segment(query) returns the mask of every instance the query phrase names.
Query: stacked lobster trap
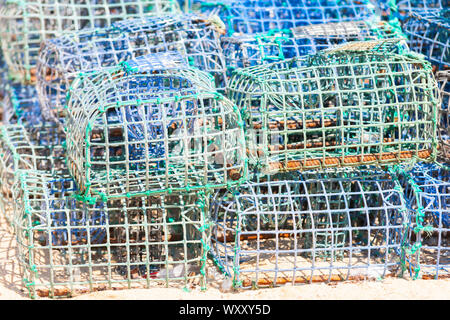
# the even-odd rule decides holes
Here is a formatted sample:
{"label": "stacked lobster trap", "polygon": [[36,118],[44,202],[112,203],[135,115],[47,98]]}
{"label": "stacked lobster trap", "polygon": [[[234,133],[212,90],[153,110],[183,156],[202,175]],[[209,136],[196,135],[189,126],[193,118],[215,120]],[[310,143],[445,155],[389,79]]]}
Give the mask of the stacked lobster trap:
{"label": "stacked lobster trap", "polygon": [[137,18],[147,15],[161,15],[181,12],[178,3],[174,0],[123,0],[111,1],[103,0],[99,1],[65,0],[8,0],[1,10],[0,15],[3,22],[0,28],[2,50],[4,54],[4,58],[8,66],[10,75],[23,82],[36,82],[36,64],[40,46],[42,41],[60,36],[66,33],[76,33],[82,29],[88,29],[108,27],[116,21],[133,17]]}
{"label": "stacked lobster trap", "polygon": [[[0,86],[3,125],[0,132],[0,210],[17,236],[19,262],[24,284],[32,297],[65,297],[84,292],[108,289],[153,287],[206,288],[208,280],[232,282],[234,288],[254,288],[303,283],[369,279],[398,275],[408,271],[415,277],[438,278],[448,274],[448,107],[447,45],[444,40],[447,17],[445,10],[415,10],[418,4],[387,1],[379,9],[368,1],[185,1],[182,8],[176,0],[58,1],[9,1],[0,5],[2,49],[8,71]],[[380,9],[398,12],[401,22],[380,20]],[[418,26],[410,20],[426,11],[428,24]],[[215,267],[221,276],[213,277]]]}
{"label": "stacked lobster trap", "polygon": [[304,173],[299,176],[260,182],[250,182],[241,186],[235,195],[231,192],[217,193],[211,206],[212,216],[215,223],[212,237],[213,251],[219,264],[233,279],[235,285],[243,288],[266,287],[288,283],[304,283],[346,280],[357,280],[387,276],[398,265],[397,252],[401,246],[403,225],[406,218],[406,208],[403,196],[390,176],[385,173],[370,169],[359,173],[349,171],[314,173]]}

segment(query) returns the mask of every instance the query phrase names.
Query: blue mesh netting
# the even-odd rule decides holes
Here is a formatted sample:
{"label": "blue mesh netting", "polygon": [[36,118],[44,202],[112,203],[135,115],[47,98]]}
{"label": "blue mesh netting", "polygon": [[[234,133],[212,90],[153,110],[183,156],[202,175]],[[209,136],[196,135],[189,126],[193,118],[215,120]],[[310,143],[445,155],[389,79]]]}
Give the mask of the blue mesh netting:
{"label": "blue mesh netting", "polygon": [[425,55],[427,59],[431,61],[433,65],[440,69],[450,66],[450,10],[442,10],[438,12],[424,13],[412,13],[405,21],[403,28],[404,32],[408,36],[410,49],[421,54]]}
{"label": "blue mesh netting", "polygon": [[22,85],[18,83],[11,83],[6,86],[2,103],[3,111],[3,122],[5,125],[10,124],[22,124],[26,126],[30,125],[32,126],[36,126],[45,122],[41,113],[41,108],[39,103],[35,86],[29,85]]}
{"label": "blue mesh netting", "polygon": [[367,0],[360,1],[348,0],[271,0],[251,0],[239,1],[228,0],[226,1],[218,2],[196,1],[200,11],[206,14],[217,14],[226,25],[228,29],[229,34],[236,32],[244,34],[248,34],[264,32],[268,32],[273,29],[286,29],[299,26],[318,23],[351,21],[358,20],[366,20],[375,18],[375,13],[374,6]]}
{"label": "blue mesh netting", "polygon": [[402,178],[406,201],[409,212],[407,239],[409,245],[405,253],[406,266],[410,272],[414,277],[433,278],[448,274],[450,270],[450,245],[448,236],[450,229],[450,176],[448,168],[435,164],[427,164],[419,163],[409,171],[404,171]]}

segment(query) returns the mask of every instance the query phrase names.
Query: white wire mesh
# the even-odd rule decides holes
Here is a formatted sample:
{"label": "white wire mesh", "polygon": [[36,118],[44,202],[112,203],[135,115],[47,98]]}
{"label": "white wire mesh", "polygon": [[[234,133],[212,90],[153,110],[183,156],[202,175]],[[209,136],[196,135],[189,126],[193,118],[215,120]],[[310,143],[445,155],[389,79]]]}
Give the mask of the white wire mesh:
{"label": "white wire mesh", "polygon": [[45,174],[51,175],[63,171],[65,166],[65,154],[62,144],[65,140],[64,135],[56,126],[49,124],[43,124],[45,125],[25,128],[23,125],[4,125],[0,127],[0,184],[1,188],[0,203],[0,209],[9,224],[13,224],[13,206],[14,200],[12,194],[12,186],[14,181],[15,173],[20,169],[35,171],[39,171]]}
{"label": "white wire mesh", "polygon": [[38,0],[9,0],[0,10],[2,21],[0,25],[0,31],[2,47],[5,60],[9,67],[11,75],[24,82],[35,81],[35,70],[39,48],[42,41],[59,36],[66,33],[77,32],[84,28],[99,28],[108,27],[116,21],[127,18],[138,18],[148,15],[157,15],[162,16],[169,13],[180,13],[179,4],[174,0]]}
{"label": "white wire mesh", "polygon": [[428,60],[439,69],[450,68],[450,10],[444,10],[434,13],[419,13],[421,14],[412,13],[406,20],[403,26],[404,33],[409,37],[409,46],[411,50],[425,55]]}
{"label": "white wire mesh", "polygon": [[66,297],[78,293],[108,289],[174,287],[191,289],[206,285],[203,268],[207,250],[203,245],[209,241],[209,228],[205,228],[206,218],[198,202],[202,195],[192,193],[165,195],[158,197],[137,197],[86,204],[75,199],[76,185],[68,175],[61,175],[49,177],[36,172],[19,171],[13,188],[16,210],[15,220],[18,246],[19,263],[23,271],[23,279],[31,297]]}
{"label": "white wire mesh", "polygon": [[[194,15],[179,15],[175,16],[157,17],[141,19],[131,19],[115,23],[113,28],[85,32],[72,36],[66,36],[51,40],[43,44],[38,63],[37,88],[45,117],[59,114],[66,102],[67,90],[74,78],[80,73],[90,72],[109,67],[117,67],[120,63],[143,55],[175,51],[182,55],[183,59],[169,55],[165,58],[161,55],[161,59],[169,60],[169,65],[175,62],[182,64],[182,60],[188,64],[215,75],[217,83],[224,85],[225,61],[220,47],[219,34],[215,25],[201,17]],[[165,68],[174,69],[166,64]]]}
{"label": "white wire mesh", "polygon": [[193,71],[197,77],[203,73],[199,70],[185,69],[173,74],[128,73],[119,68],[115,71],[111,71],[78,78],[73,83],[67,110],[67,135],[68,165],[71,172],[85,196],[101,196],[102,198],[147,195],[158,192],[219,188],[239,183],[246,175],[245,146],[242,122],[237,108],[227,99],[201,83],[191,75]]}
{"label": "white wire mesh", "polygon": [[218,192],[211,204],[212,228],[212,252],[216,262],[229,276],[233,277],[235,286],[245,288],[275,286],[287,283],[301,283],[324,282],[353,279],[377,278],[394,273],[400,264],[396,251],[401,247],[406,211],[405,202],[396,182],[388,174],[378,171],[362,171],[364,172],[316,173],[302,175],[294,180],[286,179],[255,183],[247,182],[234,191]]}

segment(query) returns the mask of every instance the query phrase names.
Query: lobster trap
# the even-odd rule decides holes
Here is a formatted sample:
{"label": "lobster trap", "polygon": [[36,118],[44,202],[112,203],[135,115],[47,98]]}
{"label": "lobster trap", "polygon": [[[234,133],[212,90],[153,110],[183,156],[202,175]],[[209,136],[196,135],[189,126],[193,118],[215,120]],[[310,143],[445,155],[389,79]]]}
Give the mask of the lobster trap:
{"label": "lobster trap", "polygon": [[3,124],[5,125],[20,124],[26,126],[37,126],[44,123],[45,121],[42,116],[39,102],[35,86],[27,85],[22,85],[19,83],[8,83],[6,86],[2,103],[3,117]]}
{"label": "lobster trap", "polygon": [[434,159],[437,151],[437,135],[436,130],[438,102],[437,83],[432,73],[430,64],[414,54],[398,54],[389,52],[391,45],[386,41],[353,42],[300,59],[292,59],[261,66],[250,67],[235,71],[230,81],[228,96],[243,111],[246,125],[246,139],[250,165],[260,168],[265,173],[319,168],[383,164],[405,162],[415,159]]}
{"label": "lobster trap", "polygon": [[88,204],[75,200],[76,185],[70,177],[64,174],[50,177],[32,171],[18,171],[13,189],[17,214],[15,218],[19,258],[24,283],[32,297],[65,297],[80,293],[111,289],[166,287],[170,286],[191,288],[198,286],[206,287],[204,266],[209,238],[207,219],[204,213],[205,197],[200,193],[174,193],[169,195],[126,198]]}
{"label": "lobster trap", "polygon": [[290,29],[279,31],[274,31],[264,35],[260,34],[254,35],[234,35],[227,37],[222,37],[221,41],[224,55],[228,69],[234,70],[234,69],[270,63],[281,60],[313,54],[317,52],[334,46],[352,41],[358,41],[396,38],[406,42],[406,38],[398,27],[385,22],[355,21],[350,22],[345,22],[321,24],[302,26]]}
{"label": "lobster trap", "polygon": [[[159,58],[166,60],[159,68],[174,69],[174,64],[189,64],[215,75],[217,84],[224,84],[225,64],[219,40],[220,30],[210,21],[195,15],[179,15],[175,16],[157,17],[138,19],[131,19],[115,23],[112,28],[87,31],[50,40],[43,44],[39,57],[37,68],[37,87],[44,114],[48,116],[55,116],[61,113],[66,102],[67,91],[73,79],[81,73],[86,73],[110,67],[116,67],[122,62],[145,55],[160,53]],[[169,51],[179,52],[182,57],[175,57],[174,53],[165,57],[161,53]]]}
{"label": "lobster trap", "polygon": [[439,164],[417,164],[409,171],[400,168],[407,205],[410,212],[407,232],[408,246],[403,254],[403,258],[406,262],[406,268],[415,279],[420,276],[425,279],[445,277],[449,277],[450,271],[450,174],[449,168]]}
{"label": "lobster trap", "polygon": [[43,124],[45,125],[25,128],[23,125],[5,125],[0,127],[0,186],[1,190],[0,199],[0,208],[1,212],[5,217],[7,222],[11,225],[13,224],[14,208],[13,206],[14,200],[11,189],[13,185],[15,172],[20,169],[34,171],[38,171],[44,174],[51,175],[63,171],[65,166],[65,154],[63,146],[64,139],[64,135],[56,126],[49,124]]}
{"label": "lobster trap", "polygon": [[61,1],[51,0],[10,0],[2,7],[0,14],[2,21],[0,28],[2,47],[5,60],[9,67],[11,75],[23,82],[34,82],[36,73],[36,62],[40,46],[42,41],[59,36],[66,33],[77,32],[82,29],[88,29],[109,27],[116,21],[127,18],[139,18],[146,15],[155,15],[162,16],[169,13],[180,13],[179,4],[174,0],[116,0],[112,1],[106,0],[65,0]]}
{"label": "lobster trap", "polygon": [[420,13],[421,14],[414,13],[410,14],[403,25],[403,29],[405,33],[409,38],[409,43],[410,49],[426,56],[427,59],[438,69],[450,68],[450,10],[443,10],[438,12]]}
{"label": "lobster trap", "polygon": [[314,172],[292,175],[279,180],[274,179],[261,182],[247,182],[235,190],[219,191],[211,202],[211,215],[213,223],[211,241],[211,250],[214,260],[225,274],[233,278],[235,286],[244,288],[269,287],[290,283],[294,284],[384,277],[395,273],[399,266],[398,251],[402,243],[403,224],[405,220],[406,208],[402,193],[398,189],[398,183],[387,174],[379,171],[362,170],[361,173],[348,171],[338,172]]}
{"label": "lobster trap", "polygon": [[450,162],[450,69],[445,71],[440,71],[436,73],[436,78],[440,87],[441,107],[439,110],[439,119],[438,128],[441,151],[441,155],[443,156],[444,162]]}
{"label": "lobster trap", "polygon": [[201,12],[210,15],[217,15],[226,24],[229,34],[238,33],[243,34],[266,33],[275,29],[282,30],[304,25],[332,22],[341,22],[357,20],[364,20],[375,19],[375,12],[374,7],[369,0],[357,1],[351,0],[337,1],[339,0],[321,1],[303,1],[291,0],[287,1],[275,0],[262,1],[256,0],[239,1],[237,0],[219,1],[196,1],[195,7]]}
{"label": "lobster trap", "polygon": [[70,172],[76,180],[82,194],[87,197],[99,197],[103,199],[177,191],[206,190],[236,185],[246,178],[246,160],[243,124],[237,109],[228,99],[206,87],[191,76],[191,72],[200,75],[200,70],[180,70],[172,74],[154,74],[150,72],[128,72],[121,68],[114,70],[77,78],[73,83],[67,110],[67,159]]}

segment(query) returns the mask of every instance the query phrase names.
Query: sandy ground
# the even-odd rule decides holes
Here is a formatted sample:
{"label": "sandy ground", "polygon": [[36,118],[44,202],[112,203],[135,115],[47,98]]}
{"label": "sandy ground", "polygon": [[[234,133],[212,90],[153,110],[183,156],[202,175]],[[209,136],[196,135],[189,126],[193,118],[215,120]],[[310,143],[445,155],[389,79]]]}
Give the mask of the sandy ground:
{"label": "sandy ground", "polygon": [[[136,289],[116,291],[103,291],[77,296],[71,299],[91,300],[98,299],[136,300],[151,299],[163,300],[168,299],[185,300],[189,299],[198,300],[223,300],[234,299],[238,300],[279,299],[349,299],[353,300],[364,299],[386,300],[403,299],[450,299],[450,279],[438,280],[418,280],[414,281],[396,278],[388,278],[381,281],[368,281],[353,283],[314,284],[295,286],[285,286],[271,289],[245,290],[238,292],[222,292],[218,289],[213,287],[204,292],[197,290],[186,292],[181,289],[160,288],[150,289]],[[27,293],[22,286],[18,263],[14,236],[8,231],[4,221],[1,216],[0,221],[0,300],[28,299]]]}

